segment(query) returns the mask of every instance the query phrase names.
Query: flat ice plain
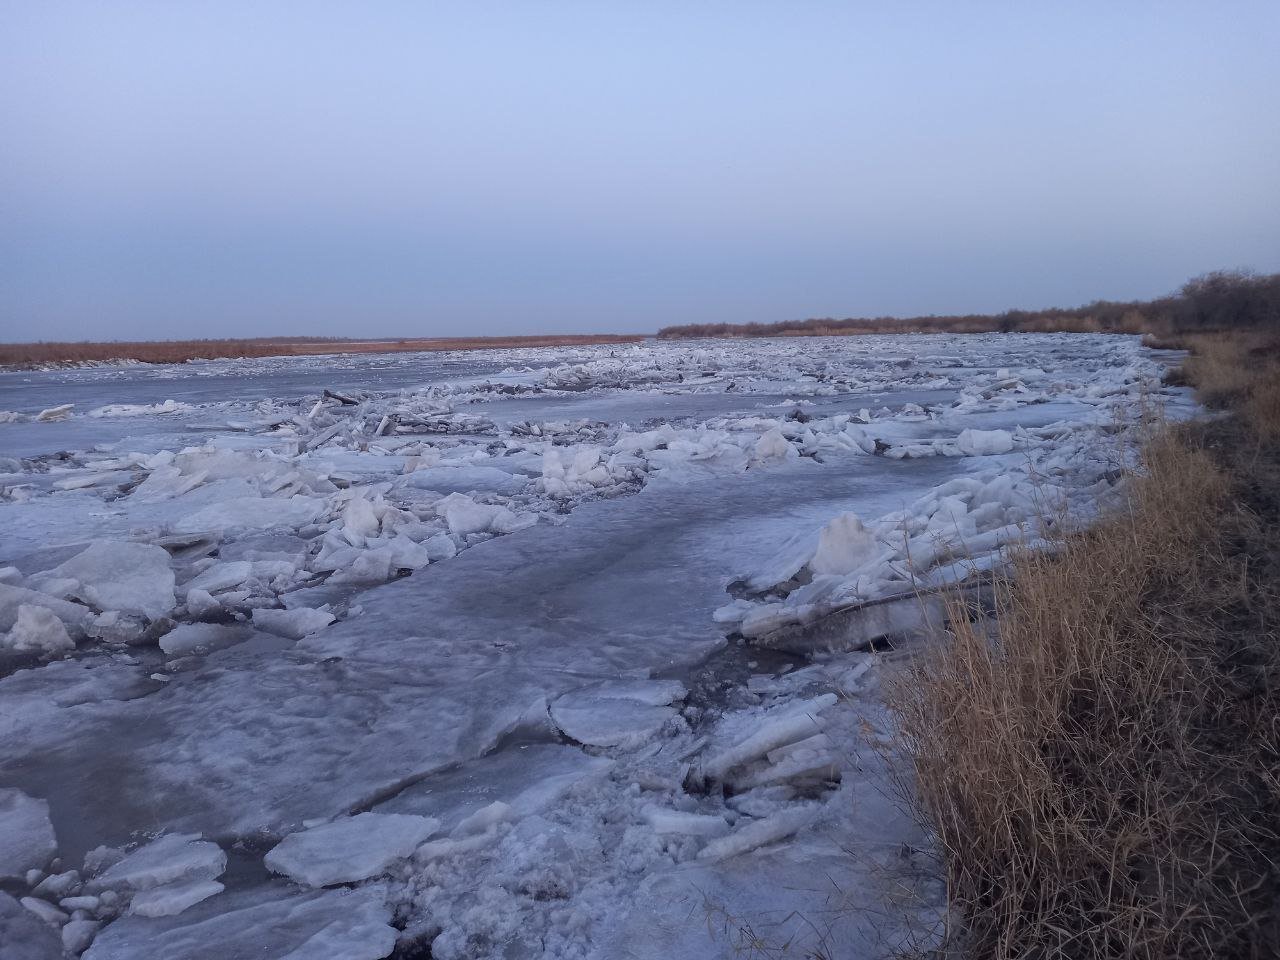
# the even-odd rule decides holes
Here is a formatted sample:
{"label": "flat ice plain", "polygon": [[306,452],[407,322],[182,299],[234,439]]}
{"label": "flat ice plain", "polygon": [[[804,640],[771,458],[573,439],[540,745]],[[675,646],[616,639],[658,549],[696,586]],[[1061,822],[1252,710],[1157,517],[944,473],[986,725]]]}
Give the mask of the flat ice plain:
{"label": "flat ice plain", "polygon": [[84,955],[89,960],[378,960],[382,958],[710,958],[758,954],[880,956],[935,935],[943,899],[924,836],[893,794],[891,723],[876,693],[888,659],[812,631],[860,603],[965,581],[1002,562],[1013,545],[1043,546],[1106,507],[1131,456],[1142,410],[1155,402],[1179,416],[1191,403],[1159,380],[1164,360],[1131,337],[1092,335],[905,336],[693,342],[441,354],[291,358],[0,374],[0,950],[6,960]]}

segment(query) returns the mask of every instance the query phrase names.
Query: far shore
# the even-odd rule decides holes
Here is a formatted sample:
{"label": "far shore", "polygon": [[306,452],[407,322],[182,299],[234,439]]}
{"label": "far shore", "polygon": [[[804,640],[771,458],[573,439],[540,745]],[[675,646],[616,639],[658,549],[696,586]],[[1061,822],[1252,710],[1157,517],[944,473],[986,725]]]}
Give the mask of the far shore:
{"label": "far shore", "polygon": [[277,338],[165,341],[49,342],[0,344],[0,368],[25,369],[103,365],[126,362],[163,364],[216,359],[234,359],[277,356],[308,356],[332,354],[449,351],[511,348],[557,347],[639,342],[646,338],[641,334],[562,334],[550,335],[432,338],[391,338],[379,339]]}

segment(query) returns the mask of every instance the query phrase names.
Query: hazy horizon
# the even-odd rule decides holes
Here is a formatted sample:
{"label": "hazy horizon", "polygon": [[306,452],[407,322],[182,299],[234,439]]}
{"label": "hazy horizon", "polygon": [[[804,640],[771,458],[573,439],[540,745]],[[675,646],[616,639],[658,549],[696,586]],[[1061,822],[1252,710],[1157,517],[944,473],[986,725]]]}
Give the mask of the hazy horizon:
{"label": "hazy horizon", "polygon": [[1280,4],[1091,3],[1048,9],[1000,4],[653,3],[281,4],[222,3],[10,4],[0,8],[0,341],[271,336],[422,337],[649,331],[688,322],[766,322],[807,317],[974,313],[1162,296],[1195,274],[1219,268],[1280,269]]}

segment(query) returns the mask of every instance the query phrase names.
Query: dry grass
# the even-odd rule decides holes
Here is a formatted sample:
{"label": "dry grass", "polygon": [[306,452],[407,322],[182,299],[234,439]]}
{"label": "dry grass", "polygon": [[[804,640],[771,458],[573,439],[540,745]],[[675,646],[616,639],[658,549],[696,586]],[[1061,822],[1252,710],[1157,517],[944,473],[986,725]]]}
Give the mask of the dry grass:
{"label": "dry grass", "polygon": [[331,354],[441,351],[533,347],[544,347],[639,342],[643,335],[558,335],[452,338],[357,340],[333,338],[277,338],[128,342],[47,342],[16,344],[0,344],[0,366],[33,367],[44,365],[75,364],[128,360],[150,363],[179,363],[197,359],[211,359]]}
{"label": "dry grass", "polygon": [[1262,440],[1273,440],[1280,436],[1280,339],[1275,334],[1251,333],[1196,335],[1186,338],[1191,354],[1181,370],[1182,379],[1195,387],[1202,402],[1212,408],[1234,408],[1239,410],[1254,433]]}
{"label": "dry grass", "polygon": [[1142,470],[1129,481],[1126,509],[1065,543],[1061,553],[1020,556],[1000,588],[996,620],[953,617],[953,637],[917,660],[892,685],[905,750],[913,761],[919,809],[939,838],[963,952],[979,958],[1258,957],[1280,955],[1280,636],[1280,558],[1275,545],[1280,506],[1280,452],[1274,444],[1280,409],[1272,356],[1259,343],[1239,340],[1194,343],[1193,380],[1241,412],[1212,426],[1160,430],[1145,447]]}

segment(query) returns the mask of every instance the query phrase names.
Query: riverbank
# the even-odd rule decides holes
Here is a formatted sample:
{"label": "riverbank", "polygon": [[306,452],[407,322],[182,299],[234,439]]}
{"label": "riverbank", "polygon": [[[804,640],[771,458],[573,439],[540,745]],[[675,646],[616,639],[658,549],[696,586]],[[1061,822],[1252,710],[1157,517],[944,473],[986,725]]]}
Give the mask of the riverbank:
{"label": "riverbank", "polygon": [[235,359],[283,356],[420,352],[542,347],[561,347],[640,342],[645,336],[637,334],[571,334],[556,335],[392,339],[292,338],[218,339],[127,342],[48,342],[0,344],[0,369],[55,369],[139,363],[158,364],[182,363],[194,360]]}
{"label": "riverbank", "polygon": [[965,956],[1146,957],[1269,956],[1280,950],[1276,913],[1280,856],[1280,641],[1280,338],[1256,332],[1187,337],[1191,356],[1175,378],[1195,387],[1201,400],[1220,415],[1183,426],[1154,425],[1121,507],[1092,529],[1066,539],[1057,555],[1023,555],[998,583],[998,619],[955,617],[950,638],[903,672],[893,698],[912,765],[920,813],[936,835],[951,894],[950,938]]}

